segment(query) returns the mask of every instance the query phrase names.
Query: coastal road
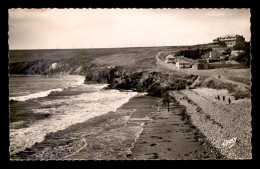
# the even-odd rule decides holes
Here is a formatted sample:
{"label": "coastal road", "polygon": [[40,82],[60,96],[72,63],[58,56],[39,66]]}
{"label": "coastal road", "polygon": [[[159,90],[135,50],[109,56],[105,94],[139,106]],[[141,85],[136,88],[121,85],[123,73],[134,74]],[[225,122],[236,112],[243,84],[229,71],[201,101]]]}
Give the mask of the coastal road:
{"label": "coastal road", "polygon": [[[176,73],[184,75],[188,75],[190,74],[204,76],[211,76],[220,80],[225,83],[230,83],[239,86],[247,88],[250,88],[250,85],[243,83],[235,81],[228,79],[228,76],[238,76],[241,70],[242,71],[245,69],[235,69],[235,71],[231,69],[215,69],[199,70],[195,70],[191,68],[182,69],[178,69],[174,66],[176,65],[171,63],[167,63],[163,60],[161,60],[159,56],[160,56],[162,52],[158,52],[158,53],[156,56],[156,57],[157,62],[156,63],[158,68],[161,69],[165,70],[165,69],[174,73]],[[247,71],[248,76],[250,77],[250,71]],[[242,73],[246,75],[246,73],[242,72]],[[218,77],[220,74],[220,78]]]}

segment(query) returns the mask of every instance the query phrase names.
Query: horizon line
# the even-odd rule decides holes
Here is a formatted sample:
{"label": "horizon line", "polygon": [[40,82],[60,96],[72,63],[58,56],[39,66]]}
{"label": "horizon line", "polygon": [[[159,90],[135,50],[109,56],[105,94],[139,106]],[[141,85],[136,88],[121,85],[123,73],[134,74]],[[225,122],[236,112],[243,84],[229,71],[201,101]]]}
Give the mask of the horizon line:
{"label": "horizon line", "polygon": [[167,45],[163,46],[165,45],[157,46],[140,46],[130,47],[132,46],[124,47],[100,47],[88,48],[90,47],[84,48],[85,47],[79,48],[22,48],[10,49],[9,47],[9,50],[62,50],[71,49],[69,50],[78,49],[112,49],[129,48],[151,48],[155,47],[153,48],[160,47],[178,47],[191,46],[204,45],[208,45],[213,44],[211,41],[210,43],[206,43],[191,45]]}

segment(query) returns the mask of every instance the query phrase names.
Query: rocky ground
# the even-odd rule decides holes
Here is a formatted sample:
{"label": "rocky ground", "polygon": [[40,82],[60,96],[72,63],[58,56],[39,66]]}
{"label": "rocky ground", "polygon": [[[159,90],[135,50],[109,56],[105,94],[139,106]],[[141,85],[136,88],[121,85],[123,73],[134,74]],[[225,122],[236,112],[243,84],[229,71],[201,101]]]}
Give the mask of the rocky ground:
{"label": "rocky ground", "polygon": [[[191,122],[200,129],[200,130],[213,145],[220,150],[223,155],[230,159],[251,159],[252,157],[251,151],[252,147],[251,142],[252,135],[251,120],[251,100],[247,98],[244,99],[234,100],[234,97],[230,95],[227,90],[218,90],[212,89],[202,88],[198,89],[177,91],[172,92],[175,98],[183,105],[187,108],[187,112],[191,118]],[[231,97],[231,103],[229,106],[227,99]],[[215,98],[219,95],[220,99],[219,101]],[[223,96],[225,96],[225,101],[223,101]]]}

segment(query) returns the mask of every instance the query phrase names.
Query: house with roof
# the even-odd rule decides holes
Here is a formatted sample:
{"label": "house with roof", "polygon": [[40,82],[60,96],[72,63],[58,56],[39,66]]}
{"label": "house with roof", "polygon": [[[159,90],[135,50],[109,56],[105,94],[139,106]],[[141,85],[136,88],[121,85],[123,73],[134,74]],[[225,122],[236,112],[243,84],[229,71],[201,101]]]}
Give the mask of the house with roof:
{"label": "house with roof", "polygon": [[203,59],[197,59],[199,60],[195,60],[197,61],[193,63],[192,68],[196,70],[210,69],[209,68],[209,64],[207,60]]}
{"label": "house with roof", "polygon": [[235,34],[237,35],[227,35],[219,37],[213,40],[213,44],[216,45],[220,45],[220,46],[224,44],[225,46],[230,47],[234,47],[235,45],[240,47],[244,47],[245,43],[245,38],[243,36],[239,35]]}
{"label": "house with roof", "polygon": [[167,56],[165,62],[168,63],[175,63],[176,62],[175,58],[173,54],[171,54]]}
{"label": "house with roof", "polygon": [[221,55],[221,53],[217,51],[213,50],[215,51],[210,51],[209,54],[209,58],[212,59],[219,59]]}
{"label": "house with roof", "polygon": [[179,60],[176,62],[176,68],[180,69],[183,68],[191,68],[191,63],[187,61],[181,59],[177,59]]}
{"label": "house with roof", "polygon": [[223,52],[216,50],[212,50],[214,51],[211,51],[203,55],[202,58],[207,60],[208,62],[215,61],[219,61],[221,57],[222,53]]}

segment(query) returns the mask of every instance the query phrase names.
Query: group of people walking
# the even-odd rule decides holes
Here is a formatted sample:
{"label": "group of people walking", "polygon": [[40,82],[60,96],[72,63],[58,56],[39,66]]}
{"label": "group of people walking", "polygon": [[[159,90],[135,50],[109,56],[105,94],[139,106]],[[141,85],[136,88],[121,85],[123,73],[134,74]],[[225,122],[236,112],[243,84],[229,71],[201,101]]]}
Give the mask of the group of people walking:
{"label": "group of people walking", "polygon": [[[216,97],[214,98],[219,101],[220,100],[221,100],[219,95]],[[228,103],[231,104],[231,100],[232,99],[228,98]],[[225,101],[225,96],[221,97],[223,98],[223,101]]]}

